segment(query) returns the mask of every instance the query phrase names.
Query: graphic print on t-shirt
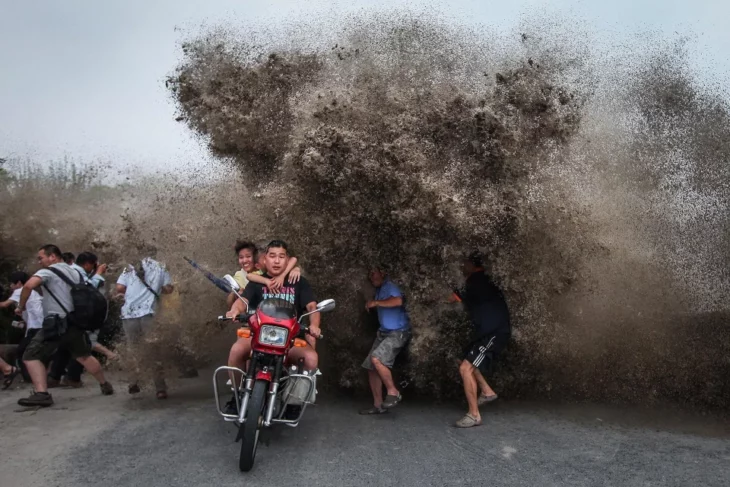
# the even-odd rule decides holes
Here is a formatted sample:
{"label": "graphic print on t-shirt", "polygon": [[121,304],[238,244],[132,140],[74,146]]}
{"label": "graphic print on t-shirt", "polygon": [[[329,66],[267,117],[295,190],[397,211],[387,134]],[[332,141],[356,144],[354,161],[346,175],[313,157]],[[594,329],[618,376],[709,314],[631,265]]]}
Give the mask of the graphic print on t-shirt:
{"label": "graphic print on t-shirt", "polygon": [[267,286],[263,286],[262,293],[262,300],[264,300],[276,298],[285,300],[293,305],[295,304],[295,298],[296,296],[294,287],[283,287],[277,292],[271,292]]}

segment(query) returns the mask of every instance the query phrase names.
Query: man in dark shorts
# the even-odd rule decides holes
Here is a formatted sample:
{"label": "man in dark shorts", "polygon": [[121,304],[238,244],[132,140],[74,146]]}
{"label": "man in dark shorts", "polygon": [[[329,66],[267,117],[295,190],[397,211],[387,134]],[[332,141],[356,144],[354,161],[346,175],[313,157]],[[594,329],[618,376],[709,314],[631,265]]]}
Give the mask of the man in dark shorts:
{"label": "man in dark shorts", "polygon": [[[396,387],[392,376],[391,369],[398,354],[404,349],[411,337],[409,317],[405,308],[403,294],[396,284],[391,281],[382,269],[375,268],[370,270],[369,277],[371,284],[376,288],[375,299],[366,302],[366,310],[376,308],[380,325],[377,335],[370,352],[362,365],[368,372],[369,383],[373,397],[373,407],[360,411],[362,415],[381,414],[396,406],[403,398]],[[383,386],[385,386],[387,394],[383,400]]]}
{"label": "man in dark shorts", "polygon": [[91,355],[91,344],[85,332],[69,323],[67,315],[75,310],[71,294],[71,288],[56,272],[60,273],[69,279],[76,281],[80,279],[79,274],[62,260],[61,252],[56,245],[46,245],[38,251],[38,261],[42,268],[25,283],[21,292],[20,300],[15,311],[21,317],[32,291],[36,290],[42,292],[44,320],[40,331],[36,334],[28,345],[22,357],[34,386],[34,392],[27,398],[20,399],[18,403],[22,406],[52,406],[53,400],[47,390],[47,382],[46,369],[44,364],[59,347],[63,347],[99,381],[103,395],[113,395],[113,386],[106,381],[98,360]]}
{"label": "man in dark shorts", "polygon": [[[462,270],[466,278],[465,289],[455,291],[451,302],[462,301],[474,328],[472,340],[464,350],[464,357],[459,367],[469,408],[468,413],[456,423],[456,427],[465,428],[481,425],[481,418],[478,406],[498,398],[485,379],[483,374],[487,373],[498,354],[505,348],[510,338],[511,332],[509,314],[506,302],[502,293],[485,272],[480,254],[474,253],[464,260]],[[481,388],[481,396],[476,394]]]}

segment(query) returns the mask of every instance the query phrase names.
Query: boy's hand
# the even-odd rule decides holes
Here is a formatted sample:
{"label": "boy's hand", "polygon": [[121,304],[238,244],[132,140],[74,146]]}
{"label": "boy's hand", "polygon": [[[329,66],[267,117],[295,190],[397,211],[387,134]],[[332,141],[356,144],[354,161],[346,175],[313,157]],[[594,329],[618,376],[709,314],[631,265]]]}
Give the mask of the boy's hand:
{"label": "boy's hand", "polygon": [[299,280],[301,276],[301,270],[299,267],[295,267],[289,274],[288,281],[291,284],[296,284]]}
{"label": "boy's hand", "polygon": [[106,264],[103,264],[99,265],[96,271],[97,276],[98,275],[102,275],[105,274],[108,268],[108,265]]}
{"label": "boy's hand", "polygon": [[274,278],[269,279],[269,284],[268,286],[271,291],[275,293],[279,291],[282,287],[283,286],[285,277],[281,275]]}

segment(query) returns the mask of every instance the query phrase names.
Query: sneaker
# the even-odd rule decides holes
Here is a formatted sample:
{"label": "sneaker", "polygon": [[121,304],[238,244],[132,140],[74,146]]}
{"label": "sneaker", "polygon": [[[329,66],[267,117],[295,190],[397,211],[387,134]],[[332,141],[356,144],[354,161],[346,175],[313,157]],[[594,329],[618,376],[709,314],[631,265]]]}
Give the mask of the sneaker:
{"label": "sneaker", "polygon": [[65,377],[63,378],[62,378],[59,385],[62,387],[80,388],[83,387],[83,383],[80,380],[78,381],[71,380]]}
{"label": "sneaker", "polygon": [[114,394],[114,390],[112,385],[108,381],[101,384],[100,383],[100,387],[102,394],[106,396]]}
{"label": "sneaker", "polygon": [[136,394],[141,392],[141,391],[140,387],[136,384],[131,384],[133,385],[129,385],[128,389],[128,393],[131,394]]}
{"label": "sneaker", "polygon": [[49,393],[45,393],[33,392],[29,397],[25,398],[21,398],[18,402],[19,406],[32,407],[37,406],[44,407],[48,407],[53,405],[53,401],[52,397]]}

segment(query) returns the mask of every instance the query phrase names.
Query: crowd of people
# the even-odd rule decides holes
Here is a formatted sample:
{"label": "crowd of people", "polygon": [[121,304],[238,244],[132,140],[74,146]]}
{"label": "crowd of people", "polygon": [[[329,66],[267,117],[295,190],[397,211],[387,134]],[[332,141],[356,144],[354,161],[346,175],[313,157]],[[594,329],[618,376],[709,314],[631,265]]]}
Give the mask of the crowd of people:
{"label": "crowd of people", "polygon": [[[101,365],[92,351],[112,362],[118,354],[98,342],[98,330],[79,323],[79,286],[100,290],[104,288],[108,265],[100,264],[93,252],[82,252],[77,256],[63,252],[55,245],[45,245],[38,250],[37,259],[40,268],[33,276],[19,270],[10,275],[12,295],[0,304],[0,308],[13,308],[17,317],[16,326],[25,326],[25,334],[17,348],[15,365],[0,360],[4,389],[10,387],[17,376],[21,374],[34,385],[31,395],[18,401],[21,406],[51,406],[54,400],[47,389],[55,387],[82,387],[81,374],[85,370],[98,381],[102,395],[114,395],[114,388],[106,379]],[[462,261],[465,286],[454,290],[448,302],[462,303],[473,325],[473,339],[464,349],[459,367],[469,411],[455,425],[461,429],[481,425],[479,406],[494,401],[498,396],[483,377],[491,370],[496,358],[510,340],[509,312],[503,295],[485,271],[481,257],[475,253]],[[379,324],[371,350],[363,362],[373,400],[373,405],[359,412],[363,415],[385,414],[404,399],[393,377],[392,368],[411,340],[411,326],[404,294],[382,266],[373,266],[368,275],[375,292],[373,298],[364,303],[367,311],[376,310]],[[285,242],[276,239],[262,248],[251,242],[238,242],[234,248],[239,267],[234,276],[241,293],[231,293],[227,300],[229,318],[239,316],[247,307],[254,308],[265,299],[278,298],[291,303],[300,314],[316,310],[317,305],[312,288]],[[111,299],[122,301],[121,320],[125,342],[133,352],[155,326],[155,314],[162,295],[173,293],[172,277],[162,264],[149,255],[134,265],[126,266],[109,294]],[[316,375],[319,359],[316,351],[317,339],[321,333],[319,312],[310,316],[306,346],[291,347],[288,357],[291,363],[302,363],[306,371]],[[244,370],[251,352],[251,336],[239,336],[230,349],[227,365]],[[167,399],[167,389],[162,366],[152,371],[157,399]],[[139,365],[135,364],[128,373],[128,393],[139,394]],[[227,409],[235,409],[235,398],[227,403]]]}
{"label": "crowd of people", "polygon": [[[81,374],[85,370],[97,381],[103,395],[114,395],[114,387],[106,379],[100,362],[91,352],[96,352],[108,360],[117,360],[117,354],[98,341],[99,330],[78,322],[79,302],[74,296],[78,288],[86,286],[98,290],[104,287],[108,266],[99,263],[96,255],[91,252],[83,252],[76,256],[70,253],[63,253],[56,245],[48,244],[39,249],[37,259],[40,269],[32,275],[19,271],[10,276],[13,293],[0,307],[7,308],[13,307],[19,323],[25,327],[25,335],[16,348],[16,365],[0,360],[4,389],[9,388],[20,374],[34,386],[30,396],[19,400],[19,405],[47,407],[53,405],[53,397],[47,390],[57,387],[82,387]],[[162,264],[147,256],[137,266],[129,265],[123,270],[110,297],[122,301],[121,315],[125,339],[130,349],[138,346],[145,330],[151,329],[159,294],[172,292],[171,277]],[[157,398],[167,398],[164,379],[156,375]],[[129,392],[133,394],[141,391],[135,378],[136,370],[130,371]]]}

